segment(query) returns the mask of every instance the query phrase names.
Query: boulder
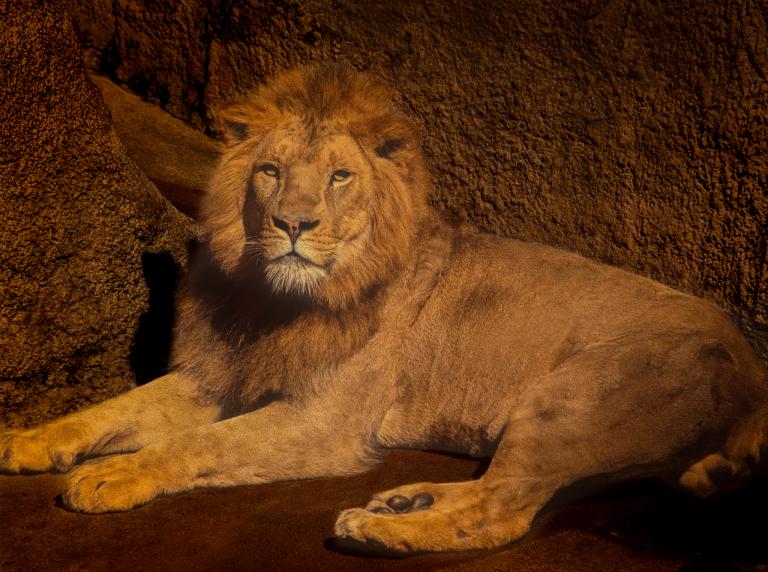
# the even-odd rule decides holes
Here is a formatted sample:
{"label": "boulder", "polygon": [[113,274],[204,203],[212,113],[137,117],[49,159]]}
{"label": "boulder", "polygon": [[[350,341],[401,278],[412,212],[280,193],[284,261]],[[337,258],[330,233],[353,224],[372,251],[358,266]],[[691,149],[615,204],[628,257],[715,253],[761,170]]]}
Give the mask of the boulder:
{"label": "boulder", "polygon": [[136,95],[118,86],[105,76],[89,75],[90,79],[99,89],[105,104],[109,108],[115,130],[123,143],[129,156],[158,188],[163,195],[182,212],[194,219],[198,218],[200,202],[223,149],[223,145],[153,104],[144,101]]}
{"label": "boulder", "polygon": [[126,153],[98,91],[86,76],[79,44],[66,13],[45,2],[10,1],[0,4],[0,187],[0,276],[0,426],[30,425],[118,393],[162,373],[166,366],[172,322],[174,284],[185,262],[189,243],[195,235],[193,224],[166,201]]}

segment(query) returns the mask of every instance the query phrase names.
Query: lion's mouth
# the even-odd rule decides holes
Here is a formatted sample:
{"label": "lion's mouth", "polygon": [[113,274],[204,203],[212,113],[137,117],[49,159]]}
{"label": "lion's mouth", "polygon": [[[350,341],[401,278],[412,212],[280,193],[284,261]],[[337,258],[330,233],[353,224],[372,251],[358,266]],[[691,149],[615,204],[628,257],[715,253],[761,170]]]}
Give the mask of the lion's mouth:
{"label": "lion's mouth", "polygon": [[313,266],[319,268],[324,268],[324,266],[315,262],[293,250],[287,253],[276,257],[271,260],[272,263],[281,261],[293,263],[302,263]]}
{"label": "lion's mouth", "polygon": [[326,268],[316,263],[295,251],[291,251],[274,258],[268,263],[265,269],[265,274],[274,291],[278,293],[292,293],[302,295],[311,295],[327,276],[328,272]]}

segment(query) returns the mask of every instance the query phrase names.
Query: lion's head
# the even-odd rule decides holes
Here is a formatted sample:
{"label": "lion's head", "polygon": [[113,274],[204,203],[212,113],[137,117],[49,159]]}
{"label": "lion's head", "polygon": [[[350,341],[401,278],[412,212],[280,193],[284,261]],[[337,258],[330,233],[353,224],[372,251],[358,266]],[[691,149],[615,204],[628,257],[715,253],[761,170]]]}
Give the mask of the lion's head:
{"label": "lion's head", "polygon": [[419,133],[412,121],[394,109],[389,91],[369,76],[336,64],[316,64],[290,71],[274,79],[252,95],[221,110],[217,118],[227,146],[203,206],[204,223],[210,234],[211,252],[221,268],[229,274],[244,266],[258,267],[269,287],[277,294],[301,295],[337,308],[345,306],[388,276],[404,262],[427,211],[426,200],[428,179],[421,154]]}

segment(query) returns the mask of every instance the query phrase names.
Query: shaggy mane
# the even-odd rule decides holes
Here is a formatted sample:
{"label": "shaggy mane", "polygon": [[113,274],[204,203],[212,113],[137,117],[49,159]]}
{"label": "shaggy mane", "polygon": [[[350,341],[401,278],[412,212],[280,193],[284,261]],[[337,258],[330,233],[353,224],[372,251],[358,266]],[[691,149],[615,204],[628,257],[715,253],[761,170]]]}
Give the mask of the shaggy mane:
{"label": "shaggy mane", "polygon": [[252,150],[269,132],[300,121],[311,138],[329,130],[347,133],[357,141],[368,160],[374,179],[371,234],[367,247],[359,252],[355,266],[342,273],[331,271],[314,294],[315,302],[337,309],[348,307],[378,285],[386,282],[393,272],[405,263],[427,211],[426,198],[430,184],[421,151],[419,131],[409,119],[394,108],[390,91],[372,77],[338,64],[313,64],[281,74],[249,96],[222,109],[218,115],[218,124],[227,146],[203,204],[203,223],[208,231],[212,255],[226,274],[233,274],[243,262],[243,246],[247,238],[243,222],[246,193],[252,170]]}

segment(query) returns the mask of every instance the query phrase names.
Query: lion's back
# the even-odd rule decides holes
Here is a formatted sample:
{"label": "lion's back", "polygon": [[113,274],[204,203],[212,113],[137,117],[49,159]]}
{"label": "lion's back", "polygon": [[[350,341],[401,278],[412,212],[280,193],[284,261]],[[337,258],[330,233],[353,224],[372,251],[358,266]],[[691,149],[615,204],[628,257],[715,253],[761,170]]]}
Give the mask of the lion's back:
{"label": "lion's back", "polygon": [[478,319],[504,322],[508,332],[521,324],[529,334],[538,327],[558,332],[571,330],[576,325],[595,336],[606,336],[640,327],[703,326],[716,322],[718,326],[729,322],[721,311],[709,302],[674,289],[644,276],[588,259],[576,253],[538,243],[477,233],[466,232],[446,274],[443,289],[449,296],[455,314],[463,317],[477,315]]}
{"label": "lion's back", "polygon": [[463,231],[459,244],[413,331],[413,347],[418,347],[420,355],[413,363],[424,364],[424,371],[412,375],[428,378],[434,370],[454,379],[451,384],[464,383],[467,378],[473,379],[471,391],[504,392],[515,380],[544,374],[551,369],[565,347],[576,348],[618,339],[639,339],[672,333],[731,340],[742,338],[724,313],[711,303],[675,290],[650,279],[587,259],[574,253],[540,244]]}

